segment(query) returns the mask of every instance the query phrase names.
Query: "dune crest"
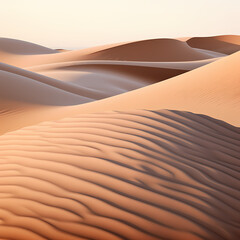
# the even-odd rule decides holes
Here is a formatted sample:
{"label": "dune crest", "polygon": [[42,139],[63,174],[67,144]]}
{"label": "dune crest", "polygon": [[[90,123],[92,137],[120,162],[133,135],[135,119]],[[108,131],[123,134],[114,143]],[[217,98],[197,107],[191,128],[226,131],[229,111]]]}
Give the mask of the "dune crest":
{"label": "dune crest", "polygon": [[[52,55],[47,52],[47,54],[41,53],[33,55],[27,55],[24,51],[25,48],[22,48],[23,54],[20,56],[18,51],[13,58],[13,54],[10,55],[0,54],[2,62],[21,67],[28,67],[50,63],[66,62],[84,60],[107,60],[130,61],[170,62],[172,61],[176,62],[183,61],[191,61],[209,59],[213,58],[213,56],[196,49],[190,47],[187,43],[173,39],[154,39],[150,40],[147,40],[109,45],[90,48],[88,49],[59,52],[55,50],[51,50]],[[6,44],[10,47],[8,48],[19,49],[19,43],[10,39]],[[30,43],[26,43],[28,49],[35,49],[35,44],[33,48]],[[45,48],[40,46],[39,46],[39,48]]]}
{"label": "dune crest", "polygon": [[145,109],[157,110],[158,109],[175,109],[205,114],[238,126],[240,125],[240,118],[235,116],[240,116],[240,107],[239,109],[240,97],[239,93],[240,85],[239,78],[240,70],[238,66],[240,59],[240,52],[236,53],[204,66],[183,74],[155,84],[120,95],[93,103],[86,104],[76,107],[74,111],[85,113],[91,113],[102,111],[118,110]]}
{"label": "dune crest", "polygon": [[48,54],[57,53],[58,51],[36,44],[20,40],[7,38],[0,38],[0,55],[4,53],[20,55],[29,55],[44,54]]}
{"label": "dune crest", "polygon": [[213,51],[222,53],[227,54],[231,54],[236,52],[240,50],[240,36],[236,35],[222,35],[224,36],[204,37],[198,37],[190,38],[190,39],[186,41],[189,46],[196,48],[200,48]]}
{"label": "dune crest", "polygon": [[154,39],[152,40],[147,40],[135,42],[127,43],[91,53],[88,58],[90,59],[113,60],[118,60],[139,61],[184,61],[201,60],[210,58],[209,56],[199,52],[191,48],[184,42],[178,40],[172,39]]}

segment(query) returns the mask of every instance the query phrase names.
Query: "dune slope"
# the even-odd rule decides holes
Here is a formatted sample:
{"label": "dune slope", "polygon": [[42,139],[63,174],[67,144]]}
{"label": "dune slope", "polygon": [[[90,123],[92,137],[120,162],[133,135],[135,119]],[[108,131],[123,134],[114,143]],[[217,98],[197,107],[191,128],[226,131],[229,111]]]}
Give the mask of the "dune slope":
{"label": "dune slope", "polygon": [[91,53],[88,57],[88,59],[115,60],[141,61],[182,61],[201,60],[211,58],[211,57],[196,50],[191,48],[184,42],[178,40],[172,39],[153,39],[151,40],[146,40],[135,42],[128,43],[116,46]]}
{"label": "dune slope", "polygon": [[200,48],[213,51],[222,53],[227,54],[231,54],[240,50],[240,36],[236,35],[224,35],[224,36],[204,37],[198,37],[190,38],[187,42],[188,45],[194,48]]}
{"label": "dune slope", "polygon": [[[194,62],[168,63],[128,62],[102,62],[96,61],[61,63],[29,68],[40,73],[36,73],[5,64],[0,64],[1,74],[1,100],[0,104],[1,116],[0,121],[3,126],[0,131],[2,133],[47,120],[54,120],[62,117],[80,113],[90,113],[114,110],[143,109],[174,109],[185,110],[209,115],[236,125],[239,124],[239,102],[239,91],[238,70],[239,53],[226,57],[215,62],[186,73],[189,69],[198,67],[209,62],[208,60]],[[94,100],[98,102],[75,106],[66,106],[90,102]],[[166,81],[149,86],[148,85],[162,80]],[[166,79],[177,74],[182,74],[174,78]],[[122,93],[121,95],[110,98],[107,98]],[[130,91],[138,88],[142,88],[135,91]]]}
{"label": "dune slope", "polygon": [[50,239],[63,240],[82,239],[111,240],[120,239],[141,240],[152,239],[207,240],[240,239],[240,194],[239,161],[240,129],[200,114],[175,111],[147,111],[142,110],[127,112],[81,115],[52,122],[47,122],[6,134],[0,137],[1,174],[0,179],[0,210],[1,214],[0,237],[10,239]]}
{"label": "dune slope", "polygon": [[[106,60],[135,61],[166,62],[172,61],[176,62],[183,61],[191,61],[209,59],[213,58],[211,55],[190,47],[187,43],[173,39],[153,39],[151,40],[146,40],[127,43],[121,43],[113,45],[101,46],[87,49],[61,52],[57,52],[56,50],[51,50],[46,54],[41,53],[37,54],[29,54],[25,53],[24,50],[29,48],[31,53],[32,46],[31,43],[26,43],[27,47],[20,48],[23,52],[21,55],[18,50],[16,54],[0,53],[1,60],[2,62],[20,67],[27,67],[51,63],[85,60]],[[14,49],[19,49],[19,43],[9,39],[7,46]]]}
{"label": "dune slope", "polygon": [[42,66],[28,68],[27,70],[2,63],[0,63],[0,123],[2,127],[0,129],[0,134],[42,121],[47,120],[54,120],[66,116],[68,109],[60,107],[63,106],[81,104],[109,97],[149,85],[186,72],[194,68],[207,64],[213,60],[202,60],[204,61],[187,62],[173,63],[175,62],[165,63],[139,62],[99,61],[81,61],[50,64],[40,65]]}
{"label": "dune slope", "polygon": [[[14,130],[28,125],[37,123],[44,120],[55,119],[55,111],[61,106],[66,106],[89,102],[94,100],[90,98],[93,91],[75,86],[53,79],[12,66],[0,63],[0,126],[1,124],[0,134],[3,134],[4,132]],[[97,98],[97,93],[93,95]]]}
{"label": "dune slope", "polygon": [[105,65],[97,64],[90,64],[90,70],[88,63],[81,71],[73,69],[81,63],[77,65],[73,63],[65,64],[70,70],[51,71],[43,75],[26,70],[2,63],[0,63],[0,122],[1,126],[0,130],[0,134],[9,131],[46,120],[53,120],[65,116],[65,108],[59,108],[62,106],[81,104],[109,97],[115,95],[133,90],[167,78],[167,77],[185,72],[186,70],[167,68],[162,68],[157,66],[145,65],[130,65],[122,66],[118,64],[105,68]]}
{"label": "dune slope", "polygon": [[7,38],[0,38],[0,55],[7,54],[26,55],[46,54],[48,54],[57,53],[58,51],[36,44],[20,40]]}
{"label": "dune slope", "polygon": [[75,112],[90,113],[103,111],[116,110],[145,109],[150,109],[154,110],[161,109],[175,109],[200,113],[219,119],[226,121],[237,126],[240,126],[240,110],[239,106],[240,102],[240,83],[239,79],[240,71],[239,67],[240,56],[240,52],[236,53],[204,66],[183,74],[155,84],[123,94],[95,102],[82,105],[75,108]]}

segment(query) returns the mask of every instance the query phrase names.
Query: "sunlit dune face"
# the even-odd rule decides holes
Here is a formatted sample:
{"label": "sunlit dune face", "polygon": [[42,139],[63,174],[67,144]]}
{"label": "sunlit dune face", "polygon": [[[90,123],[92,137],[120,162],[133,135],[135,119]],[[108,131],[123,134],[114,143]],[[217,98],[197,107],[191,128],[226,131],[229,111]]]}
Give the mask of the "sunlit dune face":
{"label": "sunlit dune face", "polygon": [[238,128],[205,116],[179,111],[152,111],[140,110],[118,113],[110,113],[81,115],[52,122],[48,122],[18,130],[0,137],[0,152],[2,173],[0,179],[0,210],[2,218],[0,237],[10,239],[148,239],[162,239],[166,238],[179,239],[237,239],[240,233],[237,225],[239,221],[238,208],[239,181],[235,167],[239,158],[240,133]]}

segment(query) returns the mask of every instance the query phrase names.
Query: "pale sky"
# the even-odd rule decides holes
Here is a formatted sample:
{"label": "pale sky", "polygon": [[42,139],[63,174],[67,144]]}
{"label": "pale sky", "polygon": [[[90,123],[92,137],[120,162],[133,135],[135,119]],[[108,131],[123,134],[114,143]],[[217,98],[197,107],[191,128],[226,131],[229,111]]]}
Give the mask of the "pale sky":
{"label": "pale sky", "polygon": [[0,29],[1,37],[5,37],[19,39],[32,42],[53,48],[68,48],[72,49],[125,41],[131,41],[145,39],[168,37],[208,36],[226,34],[240,34],[240,0],[0,0]]}

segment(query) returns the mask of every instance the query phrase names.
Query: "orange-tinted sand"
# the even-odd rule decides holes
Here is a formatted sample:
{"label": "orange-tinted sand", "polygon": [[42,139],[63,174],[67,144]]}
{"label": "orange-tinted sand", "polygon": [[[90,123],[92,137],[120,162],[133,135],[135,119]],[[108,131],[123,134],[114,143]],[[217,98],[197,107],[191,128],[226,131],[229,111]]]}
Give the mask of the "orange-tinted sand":
{"label": "orange-tinted sand", "polygon": [[240,36],[232,35],[226,35],[224,36],[204,37],[197,37],[191,38],[187,40],[188,45],[192,47],[197,48],[209,50],[226,54],[231,54],[235,52],[240,50]]}
{"label": "orange-tinted sand", "polygon": [[29,240],[77,240],[81,239],[102,240],[118,240],[122,239],[137,240],[236,240],[240,239],[240,54],[239,36],[217,36],[202,38],[190,38],[182,40],[168,39],[157,39],[108,45],[82,50],[66,51],[62,49],[55,50],[19,40],[0,38],[0,225],[0,239]]}

